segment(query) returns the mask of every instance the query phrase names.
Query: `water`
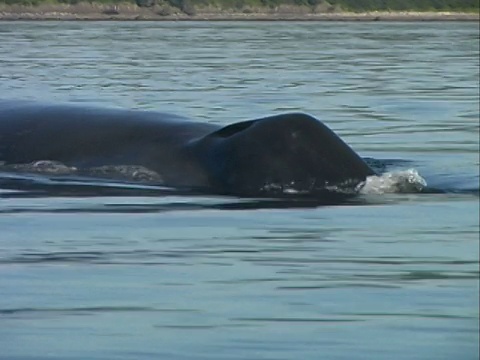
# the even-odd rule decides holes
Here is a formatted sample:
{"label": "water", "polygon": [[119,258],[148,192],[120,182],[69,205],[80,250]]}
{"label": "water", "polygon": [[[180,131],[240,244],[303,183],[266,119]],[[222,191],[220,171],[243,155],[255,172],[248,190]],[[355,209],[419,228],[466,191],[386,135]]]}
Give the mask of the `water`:
{"label": "water", "polygon": [[[138,185],[56,180],[40,174],[22,175],[4,172],[0,176],[4,184],[27,182],[40,188],[18,193],[5,184],[0,194],[0,359],[379,359],[477,359],[479,350],[479,238],[479,35],[476,23],[398,23],[86,22],[0,22],[0,97],[30,99],[161,110],[221,124],[287,111],[305,111],[323,120],[360,154],[370,158],[386,172],[370,193],[360,195],[359,200],[342,206],[318,206],[312,203],[191,195]],[[418,171],[433,192],[391,191],[391,184]]]}

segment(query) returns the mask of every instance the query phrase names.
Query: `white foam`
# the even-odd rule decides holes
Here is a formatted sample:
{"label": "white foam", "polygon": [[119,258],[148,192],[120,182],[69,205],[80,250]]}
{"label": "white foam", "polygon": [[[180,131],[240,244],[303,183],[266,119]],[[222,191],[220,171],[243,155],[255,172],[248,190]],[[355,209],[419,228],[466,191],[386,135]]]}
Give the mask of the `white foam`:
{"label": "white foam", "polygon": [[407,170],[403,170],[387,172],[379,176],[371,176],[366,179],[366,181],[359,186],[359,194],[374,194],[397,193],[417,193],[423,190],[427,185],[426,180],[414,169],[409,169]]}
{"label": "white foam", "polygon": [[128,165],[106,165],[104,166],[96,167],[88,169],[87,174],[95,176],[95,175],[108,177],[110,176],[123,178],[129,180],[148,182],[149,181],[162,182],[163,180],[161,176],[157,173],[147,168],[142,166]]}
{"label": "white foam", "polygon": [[162,182],[162,177],[157,173],[143,166],[125,165],[107,165],[98,167],[82,168],[71,167],[57,161],[43,160],[22,164],[5,165],[4,163],[0,162],[0,169],[9,170],[14,170],[15,172],[50,175],[69,175],[88,176],[104,178],[108,178],[126,180],[131,180],[141,182]]}
{"label": "white foam", "polygon": [[27,164],[18,164],[10,166],[15,170],[38,173],[52,174],[59,175],[72,174],[76,172],[77,168],[68,166],[60,162],[56,161],[45,160],[41,160]]}

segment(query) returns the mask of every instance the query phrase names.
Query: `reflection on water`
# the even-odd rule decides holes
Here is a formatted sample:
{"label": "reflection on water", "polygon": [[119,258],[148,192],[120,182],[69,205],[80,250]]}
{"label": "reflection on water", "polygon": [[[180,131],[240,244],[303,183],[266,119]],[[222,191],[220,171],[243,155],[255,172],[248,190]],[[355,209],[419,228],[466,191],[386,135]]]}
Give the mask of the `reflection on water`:
{"label": "reflection on water", "polygon": [[298,198],[272,199],[242,199],[184,192],[120,179],[113,181],[50,173],[0,172],[0,359],[276,359],[474,359],[478,359],[478,335],[479,129],[479,62],[478,27],[472,23],[315,23],[35,22],[0,22],[0,91],[3,97],[90,103],[159,110],[223,124],[279,112],[300,110],[315,115],[337,132],[380,173],[411,175],[410,168],[428,182],[423,192],[364,194],[337,204]]}

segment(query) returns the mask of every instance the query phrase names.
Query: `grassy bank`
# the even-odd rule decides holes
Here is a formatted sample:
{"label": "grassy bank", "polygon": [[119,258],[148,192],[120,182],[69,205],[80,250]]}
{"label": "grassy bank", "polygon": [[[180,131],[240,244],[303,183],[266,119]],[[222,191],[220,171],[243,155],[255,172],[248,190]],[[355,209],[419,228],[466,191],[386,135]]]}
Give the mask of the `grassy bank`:
{"label": "grassy bank", "polygon": [[479,0],[0,0],[0,4],[13,5],[40,5],[44,4],[57,5],[62,4],[75,5],[80,3],[118,5],[124,3],[136,4],[140,7],[167,6],[181,10],[181,11],[205,8],[214,8],[228,10],[241,10],[247,8],[258,8],[256,9],[284,7],[286,6],[295,7],[306,7],[312,10],[327,12],[371,12],[375,11],[384,12],[392,11],[411,12],[479,12]]}
{"label": "grassy bank", "polygon": [[9,20],[21,19],[102,20],[110,19],[127,20],[402,20],[478,20],[479,8],[479,0],[312,0],[97,0],[93,1],[77,0],[0,0],[0,19]]}

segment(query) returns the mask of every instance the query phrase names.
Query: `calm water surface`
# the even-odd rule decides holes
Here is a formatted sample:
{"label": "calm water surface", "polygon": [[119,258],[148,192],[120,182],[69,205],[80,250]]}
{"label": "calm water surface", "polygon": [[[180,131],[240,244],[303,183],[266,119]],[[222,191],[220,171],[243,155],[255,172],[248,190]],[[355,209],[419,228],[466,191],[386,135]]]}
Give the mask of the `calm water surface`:
{"label": "calm water surface", "polygon": [[[478,359],[479,342],[479,41],[478,23],[397,23],[87,22],[4,22],[0,24],[0,98],[84,103],[165,111],[217,123],[228,123],[286,111],[305,111],[323,120],[360,154],[377,159],[396,159],[391,170],[415,168],[433,187],[446,191],[442,194],[379,194],[352,205],[322,207],[308,206],[290,207],[271,201],[217,197],[168,195],[154,196],[149,192],[120,192],[112,196],[64,196],[0,190],[0,359],[272,359]],[[4,181],[10,174],[0,174]]]}

